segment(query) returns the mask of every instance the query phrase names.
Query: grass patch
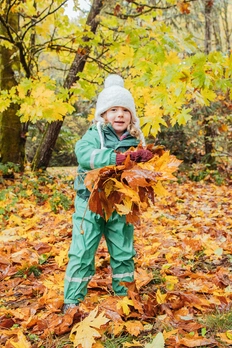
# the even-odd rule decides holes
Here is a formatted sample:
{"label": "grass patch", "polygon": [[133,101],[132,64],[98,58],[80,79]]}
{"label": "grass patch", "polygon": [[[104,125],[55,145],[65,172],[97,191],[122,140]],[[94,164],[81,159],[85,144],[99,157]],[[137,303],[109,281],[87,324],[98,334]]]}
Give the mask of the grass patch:
{"label": "grass patch", "polygon": [[209,333],[209,331],[213,333],[218,332],[223,332],[229,330],[231,330],[232,326],[232,308],[228,309],[230,310],[223,311],[218,309],[216,311],[205,316],[205,318],[201,320],[201,324],[202,322],[204,324],[206,328],[208,333]]}
{"label": "grass patch", "polygon": [[133,337],[130,335],[123,335],[116,337],[112,335],[111,337],[106,337],[106,339],[104,341],[104,348],[122,348],[124,344],[129,342],[130,344],[133,340]]}

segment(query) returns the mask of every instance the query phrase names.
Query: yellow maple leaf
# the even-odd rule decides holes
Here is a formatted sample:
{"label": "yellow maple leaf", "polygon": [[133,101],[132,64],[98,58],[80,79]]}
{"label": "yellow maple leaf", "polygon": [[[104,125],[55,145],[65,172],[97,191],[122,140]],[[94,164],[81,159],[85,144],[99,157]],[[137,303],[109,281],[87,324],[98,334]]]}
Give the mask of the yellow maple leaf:
{"label": "yellow maple leaf", "polygon": [[168,290],[173,290],[176,283],[177,284],[178,282],[178,278],[176,276],[166,275],[165,277],[166,285]]}
{"label": "yellow maple leaf", "polygon": [[54,275],[49,275],[43,280],[43,284],[49,289],[57,289],[58,291],[62,291],[63,289],[63,275],[61,274],[56,274]]}
{"label": "yellow maple leaf", "polygon": [[51,25],[55,25],[53,23],[52,16],[47,16],[43,22],[42,25],[40,25],[38,24],[36,29],[37,29],[38,36],[39,35],[43,37],[45,37],[50,30],[51,26]]}
{"label": "yellow maple leaf", "polygon": [[143,132],[145,136],[147,136],[151,133],[155,137],[160,130],[160,126],[161,124],[165,126],[167,126],[167,122],[163,119],[164,115],[163,109],[161,108],[157,105],[147,104],[145,108],[145,116],[144,116],[140,118],[141,124],[142,127],[143,125]]}
{"label": "yellow maple leaf", "polygon": [[157,196],[166,196],[168,195],[168,191],[165,189],[160,181],[158,181],[156,185],[153,188],[154,191]]}
{"label": "yellow maple leaf", "polygon": [[100,332],[96,329],[99,329],[102,325],[106,324],[109,320],[104,316],[104,312],[100,313],[97,317],[98,311],[98,307],[97,307],[89,313],[88,317],[87,317],[82,321],[74,325],[74,326],[71,331],[69,339],[73,342],[74,346],[74,347],[91,348],[94,343],[96,342],[95,338],[97,338],[101,337],[101,336]]}
{"label": "yellow maple leaf", "polygon": [[59,255],[55,256],[55,261],[58,265],[60,267],[65,265],[67,261],[67,258],[69,246],[66,246],[66,248],[61,250],[60,249]]}
{"label": "yellow maple leaf", "polygon": [[110,326],[108,328],[108,332],[114,335],[114,336],[118,336],[120,334],[124,331],[124,322],[118,321],[111,321]]}
{"label": "yellow maple leaf", "polygon": [[20,330],[17,334],[18,341],[16,343],[13,339],[9,339],[11,340],[7,342],[10,343],[13,347],[18,348],[30,348],[31,346],[31,345],[27,340],[24,334],[23,334]]}
{"label": "yellow maple leaf", "polygon": [[126,196],[123,200],[123,204],[115,204],[116,210],[119,215],[125,215],[130,213],[132,208],[132,204],[133,202],[131,198]]}
{"label": "yellow maple leaf", "polygon": [[166,302],[165,301],[167,294],[162,294],[158,288],[156,295],[156,297],[158,304],[162,304]]}
{"label": "yellow maple leaf", "polygon": [[172,155],[171,156],[169,151],[166,151],[162,156],[157,159],[155,158],[152,159],[151,162],[154,161],[154,167],[157,172],[161,172],[162,173],[162,177],[161,175],[160,180],[173,180],[177,179],[171,174],[174,172],[175,172],[182,161],[177,159],[175,156]]}
{"label": "yellow maple leaf", "polygon": [[138,202],[140,201],[138,193],[134,190],[129,187],[130,186],[125,186],[125,185],[114,178],[111,178],[112,181],[114,181],[115,189],[116,187],[117,191],[123,193],[134,202]]}
{"label": "yellow maple leaf", "polygon": [[104,191],[107,198],[113,190],[114,188],[114,182],[112,180],[108,180],[105,184],[104,187]]}
{"label": "yellow maple leaf", "polygon": [[15,215],[12,214],[9,219],[9,223],[10,222],[13,224],[11,225],[16,225],[20,226],[22,221],[22,220],[19,216]]}
{"label": "yellow maple leaf", "polygon": [[[122,66],[126,66],[130,65],[130,67],[133,63],[134,49],[129,45],[122,46],[120,47],[120,51],[117,56],[117,60],[121,62]],[[130,86],[128,84],[127,88],[130,90]]]}
{"label": "yellow maple leaf", "polygon": [[33,0],[27,0],[26,5],[26,7],[24,4],[24,7],[22,3],[21,6],[21,7],[24,13],[25,11],[26,15],[31,17],[32,16],[36,16],[37,13],[35,5]]}
{"label": "yellow maple leaf", "polygon": [[211,103],[209,102],[215,100],[216,96],[216,93],[214,91],[206,89],[202,89],[201,92],[201,96],[203,97],[205,104],[205,105],[209,105]]}
{"label": "yellow maple leaf", "polygon": [[129,305],[134,306],[132,299],[131,301],[126,295],[123,299],[118,301],[117,305],[117,309],[122,309],[123,313],[127,315],[131,312],[130,311]]}

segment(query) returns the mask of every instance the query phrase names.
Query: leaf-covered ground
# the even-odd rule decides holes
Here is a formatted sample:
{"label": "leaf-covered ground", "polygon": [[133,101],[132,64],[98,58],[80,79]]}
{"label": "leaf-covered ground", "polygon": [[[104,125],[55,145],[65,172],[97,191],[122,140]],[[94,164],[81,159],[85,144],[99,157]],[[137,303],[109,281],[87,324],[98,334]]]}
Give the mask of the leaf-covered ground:
{"label": "leaf-covered ground", "polygon": [[74,308],[63,316],[61,309],[63,302],[63,281],[67,260],[67,253],[71,239],[74,192],[73,183],[76,168],[72,169],[54,170],[47,176],[37,176],[29,173],[22,178],[19,174],[14,180],[6,179],[1,181],[0,206],[1,220],[0,247],[0,346],[9,348],[14,347],[138,347],[155,348],[164,347],[221,347],[232,346],[232,193],[230,185],[219,186],[208,182],[191,182],[184,179],[180,183],[172,182],[166,185],[168,196],[157,198],[154,209],[144,212],[141,225],[135,229],[136,267],[136,284],[129,284],[129,296],[122,298],[114,297],[111,288],[111,272],[109,266],[109,257],[104,240],[101,241],[96,258],[96,274],[89,286],[88,295],[77,312]]}

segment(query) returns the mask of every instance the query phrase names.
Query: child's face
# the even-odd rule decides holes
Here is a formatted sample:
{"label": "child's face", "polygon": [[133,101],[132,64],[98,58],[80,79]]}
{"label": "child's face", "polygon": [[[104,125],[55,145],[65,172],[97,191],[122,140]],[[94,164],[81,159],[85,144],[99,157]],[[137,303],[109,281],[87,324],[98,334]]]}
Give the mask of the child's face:
{"label": "child's face", "polygon": [[131,121],[131,114],[129,110],[123,107],[115,106],[116,107],[112,107],[105,112],[104,115],[105,120],[107,120],[112,126],[118,136],[121,136],[127,128]]}

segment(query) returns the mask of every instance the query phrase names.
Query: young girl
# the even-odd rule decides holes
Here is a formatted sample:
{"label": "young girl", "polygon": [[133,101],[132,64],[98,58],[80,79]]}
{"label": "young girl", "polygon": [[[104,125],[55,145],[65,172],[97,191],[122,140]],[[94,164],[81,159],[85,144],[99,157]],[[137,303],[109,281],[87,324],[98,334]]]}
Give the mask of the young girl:
{"label": "young girl", "polygon": [[[104,235],[110,256],[110,264],[112,271],[112,286],[115,294],[121,296],[127,296],[127,288],[119,283],[124,282],[132,282],[134,278],[134,263],[133,259],[135,255],[133,244],[133,236],[134,228],[132,224],[127,224],[125,216],[120,216],[115,211],[107,222],[101,217],[88,209],[88,200],[90,193],[84,184],[84,179],[87,172],[92,169],[99,168],[109,165],[117,165],[122,164],[126,157],[123,153],[131,147],[137,147],[139,143],[145,144],[144,138],[139,126],[139,120],[136,115],[134,100],[130,92],[124,88],[124,82],[120,75],[108,75],[103,90],[98,96],[95,115],[95,125],[91,126],[82,139],[76,143],[75,151],[79,165],[77,178],[74,185],[76,191],[75,206],[75,212],[73,216],[73,228],[72,241],[69,253],[69,262],[66,271],[64,289],[64,301],[63,312],[65,313],[68,309],[77,306],[83,300],[87,293],[87,286],[95,272],[95,255],[102,236]],[[147,150],[141,149],[130,154],[131,161],[144,162],[152,158],[152,153]]]}

